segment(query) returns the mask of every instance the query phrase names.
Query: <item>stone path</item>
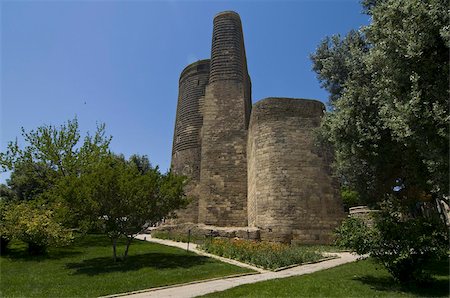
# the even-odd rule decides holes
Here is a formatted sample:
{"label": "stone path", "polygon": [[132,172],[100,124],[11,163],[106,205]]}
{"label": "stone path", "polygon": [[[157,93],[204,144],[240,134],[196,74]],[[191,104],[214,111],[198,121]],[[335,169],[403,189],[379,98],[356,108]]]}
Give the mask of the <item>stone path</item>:
{"label": "stone path", "polygon": [[[108,297],[114,297],[123,296],[131,298],[158,297],[170,297],[183,298],[194,297],[218,291],[223,291],[241,285],[254,283],[274,279],[303,275],[330,268],[347,263],[356,261],[360,256],[345,252],[343,253],[332,253],[340,258],[333,259],[312,264],[303,265],[276,272],[268,271],[236,261],[205,253],[196,249],[196,245],[191,243],[189,250],[202,255],[215,258],[227,263],[252,269],[259,272],[259,274],[255,274],[235,277],[214,279],[213,280],[201,281],[184,284],[145,290],[124,294],[112,295]],[[187,248],[187,244],[173,241],[153,238],[149,235],[138,235],[138,239],[144,240],[185,249]]]}

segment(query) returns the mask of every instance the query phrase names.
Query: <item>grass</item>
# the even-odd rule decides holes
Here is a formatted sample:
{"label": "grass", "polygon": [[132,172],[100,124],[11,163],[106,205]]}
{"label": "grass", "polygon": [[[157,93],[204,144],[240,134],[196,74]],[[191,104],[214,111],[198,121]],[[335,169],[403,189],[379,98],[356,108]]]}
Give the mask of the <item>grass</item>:
{"label": "grass", "polygon": [[[89,235],[77,239],[70,247],[50,249],[47,256],[31,257],[27,255],[25,244],[17,241],[10,244],[10,252],[0,258],[1,277],[0,282],[0,297],[91,297],[119,293],[218,277],[249,272],[251,270],[238,267],[194,254],[180,249],[137,240],[131,245],[129,257],[126,262],[113,263],[112,258],[112,250],[109,240],[103,235]],[[123,241],[118,248],[120,253],[124,248]]]}
{"label": "grass", "polygon": [[392,278],[386,270],[369,259],[343,265],[337,267],[307,275],[273,280],[240,286],[226,291],[209,294],[202,297],[390,297],[449,297],[449,267],[448,260],[429,266],[435,280],[425,287],[419,287],[415,286],[403,287],[395,283]]}

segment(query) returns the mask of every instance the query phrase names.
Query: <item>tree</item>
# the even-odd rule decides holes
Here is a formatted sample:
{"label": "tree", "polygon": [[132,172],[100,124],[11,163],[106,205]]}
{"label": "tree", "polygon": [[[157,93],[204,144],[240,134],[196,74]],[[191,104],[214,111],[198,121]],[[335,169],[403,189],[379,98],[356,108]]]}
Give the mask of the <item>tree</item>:
{"label": "tree", "polygon": [[437,259],[446,258],[448,247],[448,231],[436,216],[424,217],[416,217],[410,216],[404,205],[396,200],[384,201],[380,208],[380,212],[373,214],[374,225],[369,225],[360,218],[348,218],[337,231],[337,244],[344,248],[349,248],[362,255],[368,254],[384,265],[396,280],[401,283],[425,283],[429,281],[430,276],[426,269],[431,262]]}
{"label": "tree", "polygon": [[335,153],[334,172],[346,190],[355,191],[361,201],[381,208],[374,226],[368,229],[353,220],[345,221],[338,234],[348,247],[360,253],[368,253],[386,266],[397,280],[403,282],[422,279],[424,262],[439,257],[439,253],[448,248],[447,232],[442,233],[443,223],[435,223],[433,214],[427,215],[420,207],[426,202],[448,200],[449,184],[449,58],[450,35],[448,1],[436,0],[367,0],[362,2],[366,12],[371,18],[371,23],[357,31],[351,31],[345,38],[338,35],[326,38],[312,56],[313,68],[322,84],[330,93],[330,112],[326,114],[319,133],[320,141],[332,147]]}
{"label": "tree", "polygon": [[80,133],[77,120],[76,118],[58,127],[49,125],[43,125],[34,130],[27,132],[22,127],[22,137],[27,145],[23,149],[19,146],[18,141],[8,143],[6,152],[0,152],[0,166],[3,171],[11,171],[11,177],[7,181],[8,185],[15,193],[20,200],[33,200],[40,196],[55,185],[60,178],[72,175],[79,175],[92,163],[103,155],[108,154],[111,137],[105,136],[105,124],[99,125],[93,137],[88,133],[80,145]]}
{"label": "tree", "polygon": [[411,201],[426,200],[432,197],[442,199],[449,191],[448,159],[449,153],[449,110],[448,98],[449,66],[448,55],[450,36],[448,7],[446,1],[432,0],[406,0],[396,1],[387,0],[383,1],[363,1],[364,7],[372,19],[371,24],[349,34],[343,38],[337,35],[324,40],[312,56],[314,68],[322,84],[330,93],[331,112],[326,115],[321,131],[322,139],[334,146],[336,160],[334,169],[342,184],[356,190],[365,201],[371,203],[379,201],[387,194],[400,193]]}
{"label": "tree", "polygon": [[0,152],[0,166],[3,171],[11,171],[11,175],[7,182],[9,189],[19,201],[31,201],[38,200],[45,204],[55,203],[57,197],[59,209],[54,211],[65,214],[58,217],[64,220],[65,225],[75,227],[79,225],[80,218],[79,205],[55,193],[55,186],[61,183],[62,178],[69,177],[77,177],[90,168],[100,157],[108,154],[111,137],[106,137],[104,124],[98,126],[94,135],[87,134],[82,142],[77,119],[73,119],[60,126],[43,125],[34,130],[27,132],[22,128],[22,136],[26,144],[23,148],[19,146],[18,141],[8,143],[6,152]]}
{"label": "tree", "polygon": [[65,196],[71,196],[73,200],[85,206],[86,211],[85,215],[93,221],[100,222],[103,232],[111,239],[113,250],[113,260],[117,260],[117,251],[116,247],[117,241],[122,236],[126,238],[126,248],[122,259],[126,259],[132,239],[148,225],[160,222],[163,218],[173,216],[174,211],[185,206],[187,202],[183,190],[186,178],[177,176],[171,173],[161,174],[158,168],[153,168],[150,164],[147,157],[134,155],[127,162],[123,156],[110,155],[105,156],[88,171],[79,177],[72,177],[65,180]]}
{"label": "tree", "polygon": [[1,185],[0,192],[2,207],[1,237],[4,248],[12,237],[28,242],[30,253],[36,254],[45,252],[48,246],[63,245],[72,239],[69,228],[80,227],[80,223],[86,222],[80,212],[80,206],[57,193],[63,178],[72,177],[78,177],[90,167],[98,158],[109,153],[108,148],[111,138],[105,136],[105,125],[99,125],[93,137],[88,133],[81,144],[77,120],[73,119],[58,127],[44,125],[28,132],[22,128],[22,135],[26,144],[25,148],[20,146],[17,141],[8,143],[6,152],[0,153],[0,166],[3,171],[11,171],[11,177],[7,181],[7,186]]}

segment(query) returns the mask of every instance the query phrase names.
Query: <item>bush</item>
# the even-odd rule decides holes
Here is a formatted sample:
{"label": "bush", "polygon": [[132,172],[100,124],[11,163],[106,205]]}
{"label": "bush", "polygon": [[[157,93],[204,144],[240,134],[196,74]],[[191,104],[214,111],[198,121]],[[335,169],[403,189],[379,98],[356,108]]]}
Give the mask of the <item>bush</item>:
{"label": "bush", "polygon": [[15,238],[27,243],[29,253],[33,255],[44,254],[49,246],[61,246],[69,244],[73,238],[72,232],[64,228],[55,218],[54,211],[50,209],[40,206],[36,206],[31,203],[20,203],[7,209],[4,216],[4,229],[8,231],[12,238]]}
{"label": "bush", "polygon": [[348,248],[359,254],[368,254],[384,265],[396,280],[401,283],[422,283],[429,280],[429,275],[425,269],[426,265],[445,256],[448,248],[448,235],[445,227],[437,217],[410,216],[406,210],[392,201],[383,203],[380,213],[376,214],[374,227],[369,227],[360,219],[350,218],[345,221],[337,231],[337,245]]}
{"label": "bush", "polygon": [[350,209],[349,208],[357,206],[361,204],[360,199],[360,197],[357,191],[352,190],[346,187],[345,187],[341,189],[341,196],[345,210],[347,211]]}
{"label": "bush", "polygon": [[291,246],[279,243],[263,242],[259,242],[247,240],[225,239],[211,239],[206,241],[201,247],[204,250],[209,253],[253,264],[268,269],[275,269],[291,265],[320,260],[323,256],[320,254],[302,247],[296,246]]}
{"label": "bush", "polygon": [[11,239],[11,234],[5,223],[5,216],[6,212],[8,209],[8,204],[2,200],[0,200],[0,254],[4,254],[7,250],[8,249],[8,245]]}

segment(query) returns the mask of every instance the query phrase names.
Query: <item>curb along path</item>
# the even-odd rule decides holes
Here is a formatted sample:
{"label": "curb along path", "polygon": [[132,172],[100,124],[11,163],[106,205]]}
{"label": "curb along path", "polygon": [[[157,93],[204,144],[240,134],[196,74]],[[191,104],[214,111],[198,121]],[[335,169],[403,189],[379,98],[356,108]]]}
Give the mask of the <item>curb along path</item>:
{"label": "curb along path", "polygon": [[[176,285],[168,287],[151,289],[136,292],[135,294],[125,295],[110,295],[113,296],[118,296],[134,298],[155,297],[174,297],[181,298],[194,297],[219,291],[223,291],[240,285],[249,284],[273,279],[282,278],[307,274],[341,265],[347,263],[356,261],[360,256],[349,253],[332,253],[340,258],[323,261],[318,263],[303,265],[276,272],[269,271],[236,261],[216,256],[197,250],[195,244],[190,243],[189,251],[205,256],[211,257],[219,260],[228,263],[238,266],[245,267],[260,272],[259,274],[247,275],[243,276],[203,281],[187,284]],[[153,238],[149,235],[139,235],[136,239],[144,240],[170,246],[186,249],[188,244],[174,241]]]}
{"label": "curb along path", "polygon": [[[227,263],[237,266],[246,268],[262,273],[272,272],[271,271],[256,267],[245,263],[230,259],[211,254],[205,252],[197,249],[197,244],[193,243],[189,243],[189,251],[195,253],[199,255],[208,257],[216,259],[221,261]],[[187,250],[187,243],[179,242],[168,240],[153,238],[148,234],[141,234],[136,237],[136,239],[143,240],[160,244],[164,245],[171,246]]]}

